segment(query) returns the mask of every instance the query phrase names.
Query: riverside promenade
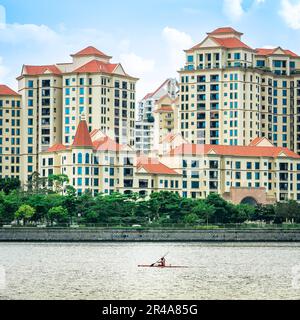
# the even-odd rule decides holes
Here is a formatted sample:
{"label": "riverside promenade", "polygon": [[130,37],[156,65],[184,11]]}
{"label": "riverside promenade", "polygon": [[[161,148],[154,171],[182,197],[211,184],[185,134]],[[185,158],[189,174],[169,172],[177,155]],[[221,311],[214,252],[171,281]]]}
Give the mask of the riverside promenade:
{"label": "riverside promenade", "polygon": [[102,242],[106,241],[159,242],[209,242],[211,241],[220,242],[300,242],[300,229],[218,229],[204,230],[182,229],[120,229],[98,228],[31,228],[24,227],[20,228],[0,228],[0,241],[5,242]]}

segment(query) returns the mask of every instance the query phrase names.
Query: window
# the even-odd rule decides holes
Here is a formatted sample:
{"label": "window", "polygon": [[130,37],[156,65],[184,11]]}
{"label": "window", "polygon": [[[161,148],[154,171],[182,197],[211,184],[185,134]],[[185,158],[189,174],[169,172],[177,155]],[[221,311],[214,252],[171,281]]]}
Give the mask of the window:
{"label": "window", "polygon": [[81,164],[82,164],[82,153],[78,153],[78,163]]}
{"label": "window", "polygon": [[193,55],[189,55],[187,58],[187,61],[190,63],[192,63],[194,59]]}

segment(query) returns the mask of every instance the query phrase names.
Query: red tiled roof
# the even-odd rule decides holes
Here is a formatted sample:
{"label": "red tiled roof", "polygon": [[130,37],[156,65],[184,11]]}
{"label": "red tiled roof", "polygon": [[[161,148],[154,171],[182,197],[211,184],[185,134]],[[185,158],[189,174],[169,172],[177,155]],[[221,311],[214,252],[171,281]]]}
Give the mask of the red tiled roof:
{"label": "red tiled roof", "polygon": [[169,143],[171,142],[176,138],[177,134],[171,133],[167,134],[163,139],[163,142],[167,142]]}
{"label": "red tiled roof", "polygon": [[90,134],[88,130],[87,124],[85,120],[81,120],[78,126],[75,136],[74,141],[72,146],[75,147],[89,147],[93,148],[93,144],[91,139]]}
{"label": "red tiled roof", "polygon": [[242,35],[243,34],[237,31],[231,27],[220,27],[222,28],[218,28],[213,31],[207,34],[212,34],[210,35],[217,34],[222,34],[233,33]]}
{"label": "red tiled roof", "polygon": [[0,95],[3,96],[20,96],[19,94],[7,86],[5,85],[0,85]]}
{"label": "red tiled roof", "polygon": [[153,96],[153,93],[149,93],[141,100],[145,100],[148,99]]}
{"label": "red tiled roof", "polygon": [[[170,79],[169,78],[167,79],[153,92],[152,93],[148,93],[142,100],[145,100],[150,98],[156,94]],[[168,95],[167,93],[164,97]]]}
{"label": "red tiled roof", "polygon": [[170,105],[164,105],[162,106],[158,109],[154,112],[173,112],[172,106]]}
{"label": "red tiled roof", "polygon": [[36,66],[24,65],[25,70],[27,75],[42,75],[46,73],[46,72],[50,72],[51,74],[60,75],[61,73],[61,71],[54,65]]}
{"label": "red tiled roof", "polygon": [[255,139],[250,142],[249,146],[255,146],[259,144],[264,138],[262,137],[256,137]]}
{"label": "red tiled roof", "polygon": [[137,167],[138,169],[142,168],[149,173],[154,174],[173,175],[180,175],[179,173],[163,164],[158,160],[154,158],[147,158],[143,157],[139,159],[138,160]]}
{"label": "red tiled roof", "polygon": [[113,72],[116,68],[118,65],[119,64],[115,64],[105,63],[101,61],[95,60],[93,60],[75,70],[72,72],[79,73],[113,73]]}
{"label": "red tiled roof", "polygon": [[[255,50],[258,55],[268,56],[274,54],[277,49],[279,49],[280,48],[268,49],[262,48],[258,48]],[[294,57],[298,57],[298,55],[290,50],[288,50],[280,49],[282,50],[286,53],[284,54]]]}
{"label": "red tiled roof", "polygon": [[270,147],[248,146],[236,146],[214,145],[204,145],[188,144],[184,144],[177,147],[169,152],[170,155],[204,155],[209,153],[214,152],[219,155],[237,156],[254,157],[269,157],[274,158],[278,157],[283,152],[287,157],[291,158],[295,158],[299,159],[300,156],[295,153],[287,148],[277,147]]}
{"label": "red tiled roof", "polygon": [[93,142],[94,149],[98,151],[119,151],[123,149],[123,146],[119,144],[107,136]]}
{"label": "red tiled roof", "polygon": [[84,49],[80,51],[73,55],[74,56],[91,56],[105,57],[109,57],[101,51],[96,48],[92,46],[89,46]]}
{"label": "red tiled roof", "polygon": [[229,38],[220,38],[212,37],[214,41],[215,41],[221,46],[227,48],[242,48],[251,49],[251,48],[240,40],[236,38],[233,37]]}
{"label": "red tiled roof", "polygon": [[47,152],[55,152],[62,151],[67,149],[67,147],[62,144],[56,144],[54,145],[47,150]]}

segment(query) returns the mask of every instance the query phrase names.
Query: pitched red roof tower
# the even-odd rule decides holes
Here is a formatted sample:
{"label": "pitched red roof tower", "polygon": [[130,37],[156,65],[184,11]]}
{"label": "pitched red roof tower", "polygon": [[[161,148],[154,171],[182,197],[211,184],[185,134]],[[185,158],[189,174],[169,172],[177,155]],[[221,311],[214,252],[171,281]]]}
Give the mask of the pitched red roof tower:
{"label": "pitched red roof tower", "polygon": [[77,128],[77,129],[72,147],[93,148],[93,145],[88,128],[86,121],[83,119],[82,119],[79,124]]}

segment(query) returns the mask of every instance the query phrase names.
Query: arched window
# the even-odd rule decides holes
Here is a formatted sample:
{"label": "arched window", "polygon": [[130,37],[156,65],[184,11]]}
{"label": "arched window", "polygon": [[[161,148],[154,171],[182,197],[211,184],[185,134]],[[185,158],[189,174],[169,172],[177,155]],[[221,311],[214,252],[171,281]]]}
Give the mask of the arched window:
{"label": "arched window", "polygon": [[82,164],[82,153],[78,153],[78,163],[81,164]]}
{"label": "arched window", "polygon": [[85,158],[85,163],[88,164],[89,164],[89,158],[90,158],[88,153],[86,153]]}

